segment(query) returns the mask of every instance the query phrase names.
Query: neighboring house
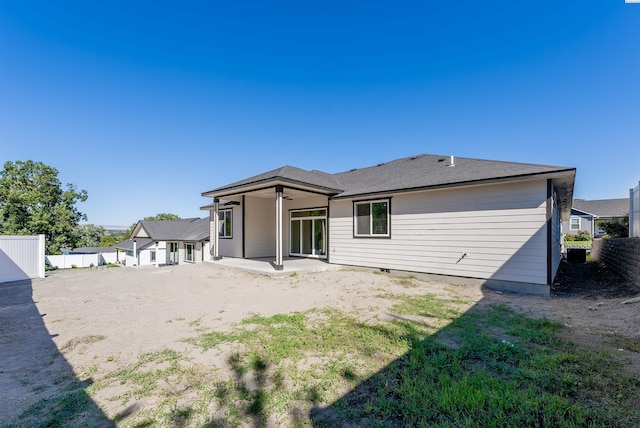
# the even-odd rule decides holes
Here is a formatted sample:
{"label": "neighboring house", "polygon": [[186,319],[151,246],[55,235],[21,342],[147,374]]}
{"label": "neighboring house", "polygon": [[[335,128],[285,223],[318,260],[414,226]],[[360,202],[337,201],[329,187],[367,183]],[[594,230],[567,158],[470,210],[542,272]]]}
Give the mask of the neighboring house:
{"label": "neighboring house", "polygon": [[184,263],[199,263],[208,259],[209,245],[209,218],[193,218],[180,220],[162,221],[155,221],[141,220],[135,226],[129,239],[115,246],[126,251],[125,265],[130,266],[179,264]]}
{"label": "neighboring house", "polygon": [[287,166],[205,192],[201,196],[213,198],[213,204],[201,208],[210,210],[212,261],[224,256],[247,258],[273,257],[275,269],[282,270],[285,256],[318,257],[335,264],[482,279],[486,285],[494,288],[548,294],[561,259],[560,221],[569,219],[575,176],[575,168],[427,155],[420,155],[364,168],[333,174]]}
{"label": "neighboring house", "polygon": [[572,206],[570,219],[567,221],[563,221],[562,228],[563,233],[570,233],[577,234],[581,231],[586,231],[590,233],[592,237],[601,237],[606,233],[598,226],[602,222],[621,219],[629,213],[629,198],[620,198],[618,199],[588,200],[574,200]]}

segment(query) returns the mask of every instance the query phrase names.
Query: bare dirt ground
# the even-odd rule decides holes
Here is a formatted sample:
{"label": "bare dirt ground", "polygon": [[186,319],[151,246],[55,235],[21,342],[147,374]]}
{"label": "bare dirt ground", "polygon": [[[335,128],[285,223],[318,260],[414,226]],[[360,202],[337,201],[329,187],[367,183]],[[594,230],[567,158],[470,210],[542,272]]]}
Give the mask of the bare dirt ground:
{"label": "bare dirt ground", "polygon": [[[392,301],[384,298],[383,294],[431,294],[468,300],[469,308],[498,303],[510,305],[527,315],[558,320],[567,326],[563,333],[567,338],[591,349],[613,350],[628,361],[628,370],[640,379],[640,352],[623,348],[623,343],[640,343],[640,303],[621,303],[640,295],[640,285],[627,282],[599,264],[563,265],[552,297],[530,296],[496,292],[476,286],[454,286],[443,283],[408,280],[365,271],[348,270],[272,278],[240,272],[205,263],[157,268],[56,271],[45,279],[0,285],[0,423],[10,423],[30,405],[42,398],[56,394],[70,378],[88,383],[123,366],[134,363],[141,354],[169,348],[186,354],[192,363],[221,369],[231,350],[215,348],[205,352],[184,340],[205,331],[226,331],[250,314],[269,315],[329,307],[358,314],[363,318],[387,318]],[[154,405],[152,397],[125,404],[108,399],[119,391],[108,389],[98,391],[96,410],[111,419],[117,414],[124,416]]]}
{"label": "bare dirt ground", "polygon": [[[628,370],[640,380],[640,301],[634,298],[640,296],[640,284],[627,280],[601,263],[594,261],[580,264],[566,263],[561,264],[550,298],[539,298],[510,293],[502,295],[487,292],[480,305],[488,303],[505,303],[532,317],[544,317],[561,322],[567,327],[563,332],[564,337],[585,348],[593,351],[606,350],[614,351],[628,361]],[[632,350],[626,347],[632,342]]]}

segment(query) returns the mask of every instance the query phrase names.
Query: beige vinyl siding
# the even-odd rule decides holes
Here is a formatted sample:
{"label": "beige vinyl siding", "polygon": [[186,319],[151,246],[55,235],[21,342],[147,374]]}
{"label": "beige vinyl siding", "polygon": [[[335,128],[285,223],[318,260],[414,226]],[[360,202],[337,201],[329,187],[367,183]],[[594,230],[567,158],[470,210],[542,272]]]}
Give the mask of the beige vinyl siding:
{"label": "beige vinyl siding", "polygon": [[394,195],[391,199],[391,238],[353,238],[353,200],[332,200],[330,212],[330,255],[331,263],[488,279],[546,284],[546,180],[426,191]]}
{"label": "beige vinyl siding", "polygon": [[247,239],[245,243],[245,257],[249,258],[256,257],[268,257],[275,256],[275,191],[274,198],[270,199],[246,196],[245,201],[246,205],[245,210],[246,219],[245,224]]}

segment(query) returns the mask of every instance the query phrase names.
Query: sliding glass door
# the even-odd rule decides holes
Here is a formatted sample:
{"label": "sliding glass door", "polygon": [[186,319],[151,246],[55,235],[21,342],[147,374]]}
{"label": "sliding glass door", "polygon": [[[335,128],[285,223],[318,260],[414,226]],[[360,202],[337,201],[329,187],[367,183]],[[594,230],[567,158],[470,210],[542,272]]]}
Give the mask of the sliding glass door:
{"label": "sliding glass door", "polygon": [[326,257],[326,226],[327,222],[326,213],[326,209],[318,209],[316,210],[310,210],[292,211],[290,221],[290,255],[299,256]]}

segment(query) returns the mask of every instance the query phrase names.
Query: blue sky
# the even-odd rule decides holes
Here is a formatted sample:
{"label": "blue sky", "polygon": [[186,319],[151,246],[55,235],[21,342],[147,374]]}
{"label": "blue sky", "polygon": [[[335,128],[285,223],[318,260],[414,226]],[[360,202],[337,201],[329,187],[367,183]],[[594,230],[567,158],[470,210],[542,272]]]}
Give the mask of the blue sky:
{"label": "blue sky", "polygon": [[0,162],[33,159],[58,168],[61,180],[88,191],[89,199],[78,206],[91,223],[128,225],[145,216],[167,211],[184,217],[203,216],[201,192],[284,165],[337,172],[422,153],[577,167],[575,197],[594,199],[626,197],[640,179],[640,4],[624,4],[624,0],[580,1],[451,1],[389,2],[367,1],[273,1],[251,2],[177,1],[0,1]]}

